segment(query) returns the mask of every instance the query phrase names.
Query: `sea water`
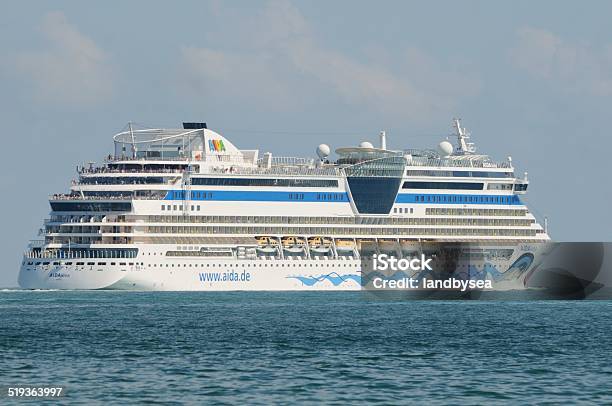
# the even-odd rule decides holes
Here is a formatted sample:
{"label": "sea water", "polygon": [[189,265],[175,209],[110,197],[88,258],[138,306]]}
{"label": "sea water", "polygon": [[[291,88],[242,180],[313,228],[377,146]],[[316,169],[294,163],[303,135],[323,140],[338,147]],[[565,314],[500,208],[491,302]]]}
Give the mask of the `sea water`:
{"label": "sea water", "polygon": [[[575,402],[612,403],[612,301],[534,301],[506,294],[499,300],[459,301],[407,301],[373,298],[362,292],[308,293],[282,292],[183,293],[27,291],[0,291],[0,386],[4,390],[11,385],[64,386],[66,397],[61,400],[72,404],[144,402],[202,403],[206,402],[259,403],[325,402],[342,404],[379,403],[488,404],[492,403]],[[3,392],[0,403],[9,400]]]}

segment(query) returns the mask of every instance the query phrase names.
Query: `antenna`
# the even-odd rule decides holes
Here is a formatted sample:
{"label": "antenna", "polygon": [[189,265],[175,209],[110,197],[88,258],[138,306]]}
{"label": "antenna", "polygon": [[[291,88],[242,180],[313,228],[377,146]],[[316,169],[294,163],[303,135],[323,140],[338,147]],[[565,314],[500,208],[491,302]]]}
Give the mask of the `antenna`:
{"label": "antenna", "polygon": [[136,148],[134,135],[131,122],[128,122],[129,130],[131,138],[132,144],[132,158],[136,158]]}
{"label": "antenna", "polygon": [[457,153],[465,155],[472,154],[476,152],[474,144],[468,141],[470,138],[470,134],[465,128],[461,126],[461,119],[457,118],[453,118],[453,125],[457,136],[458,144]]}

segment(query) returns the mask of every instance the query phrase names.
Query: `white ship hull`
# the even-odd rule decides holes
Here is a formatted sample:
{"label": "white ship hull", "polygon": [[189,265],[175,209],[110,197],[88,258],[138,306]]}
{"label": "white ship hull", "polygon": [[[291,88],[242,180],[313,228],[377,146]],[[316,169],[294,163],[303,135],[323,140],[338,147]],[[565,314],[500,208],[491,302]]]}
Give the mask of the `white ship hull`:
{"label": "white ship hull", "polygon": [[[158,248],[134,259],[134,265],[121,265],[108,259],[101,263],[98,259],[94,265],[75,266],[74,261],[50,260],[48,265],[29,265],[26,257],[20,271],[19,278],[20,286],[27,289],[69,289],[82,290],[99,289],[165,291],[352,291],[362,289],[362,261],[354,259],[334,259],[318,260],[296,259],[287,260],[271,259],[214,259],[186,258],[169,260],[165,258],[147,259],[162,251]],[[490,279],[495,290],[522,289],[524,277],[540,264],[546,253],[546,244],[512,245],[515,251],[509,259],[470,260],[469,265],[459,263],[454,275],[465,280],[467,272],[471,273],[470,279]],[[492,247],[488,245],[485,249],[508,248],[508,246]],[[521,260],[526,256],[530,257],[528,261]]]}

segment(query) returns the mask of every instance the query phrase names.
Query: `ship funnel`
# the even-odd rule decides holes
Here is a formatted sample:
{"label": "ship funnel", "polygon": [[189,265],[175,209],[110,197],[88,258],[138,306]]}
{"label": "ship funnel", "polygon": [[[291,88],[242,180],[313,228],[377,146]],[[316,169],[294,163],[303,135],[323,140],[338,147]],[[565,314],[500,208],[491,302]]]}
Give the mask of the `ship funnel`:
{"label": "ship funnel", "polygon": [[183,122],[183,129],[207,129],[207,127],[206,123],[198,122]]}
{"label": "ship funnel", "polygon": [[386,150],[386,133],[385,131],[381,131],[380,134],[380,148],[384,150]]}

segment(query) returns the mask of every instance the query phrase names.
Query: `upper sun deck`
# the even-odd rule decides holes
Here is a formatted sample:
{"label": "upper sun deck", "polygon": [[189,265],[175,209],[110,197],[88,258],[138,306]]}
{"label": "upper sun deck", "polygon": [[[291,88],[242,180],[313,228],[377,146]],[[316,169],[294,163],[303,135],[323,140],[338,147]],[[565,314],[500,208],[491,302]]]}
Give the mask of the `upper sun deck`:
{"label": "upper sun deck", "polygon": [[320,159],[287,157],[273,157],[271,153],[265,153],[260,158],[258,150],[239,150],[227,139],[218,133],[208,129],[204,123],[184,123],[184,129],[136,129],[129,125],[127,129],[114,136],[114,155],[109,155],[103,168],[83,168],[80,175],[89,176],[104,173],[179,173],[187,171],[194,173],[217,174],[223,173],[242,175],[339,176],[348,168],[366,161],[387,160],[391,157],[402,159],[407,167],[452,168],[482,168],[502,172],[511,172],[513,168],[511,160],[496,162],[485,155],[476,154],[474,144],[467,142],[469,135],[458,120],[454,121],[458,141],[456,149],[447,141],[440,143],[440,151],[423,149],[390,150],[386,148],[385,133],[381,133],[381,148],[374,148],[370,142],[363,142],[357,147],[337,148],[338,159],[334,162],[328,159],[330,148],[326,145],[320,145],[317,151]]}
{"label": "upper sun deck", "polygon": [[404,150],[408,166],[418,166],[450,168],[452,167],[469,168],[505,169],[514,169],[510,160],[500,162],[496,162],[486,155],[458,155],[442,156],[437,151],[425,149],[424,150],[412,149]]}
{"label": "upper sun deck", "polygon": [[197,161],[220,164],[227,163],[245,166],[255,166],[257,159],[257,151],[237,149],[231,142],[219,134],[206,128],[205,123],[184,123],[184,129],[134,129],[130,123],[128,130],[120,132],[113,137],[114,145],[114,154],[110,160],[140,160],[163,161]]}

